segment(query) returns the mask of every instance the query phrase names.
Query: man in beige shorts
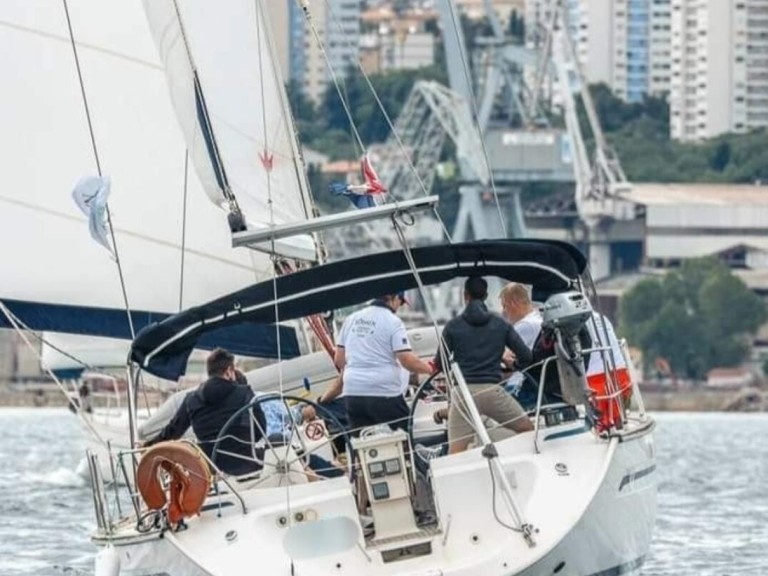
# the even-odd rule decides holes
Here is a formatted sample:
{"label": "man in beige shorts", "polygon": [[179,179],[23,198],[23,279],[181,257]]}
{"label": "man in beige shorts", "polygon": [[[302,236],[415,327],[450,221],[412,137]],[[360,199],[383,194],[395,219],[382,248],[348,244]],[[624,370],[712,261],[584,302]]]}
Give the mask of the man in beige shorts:
{"label": "man in beige shorts", "polygon": [[[505,349],[509,348],[515,356],[517,368],[523,368],[532,362],[532,352],[523,342],[510,323],[500,316],[489,311],[484,303],[487,296],[487,283],[482,277],[469,277],[465,284],[464,297],[466,306],[462,314],[447,323],[441,335],[448,353],[459,366],[480,414],[492,419],[505,428],[516,433],[532,430],[533,426],[518,402],[503,390],[500,384],[502,380],[501,363]],[[448,416],[449,454],[465,451],[473,439],[475,431],[468,418],[469,413],[465,404],[458,394],[454,394]],[[434,361],[437,368],[441,368],[441,356],[438,352]]]}

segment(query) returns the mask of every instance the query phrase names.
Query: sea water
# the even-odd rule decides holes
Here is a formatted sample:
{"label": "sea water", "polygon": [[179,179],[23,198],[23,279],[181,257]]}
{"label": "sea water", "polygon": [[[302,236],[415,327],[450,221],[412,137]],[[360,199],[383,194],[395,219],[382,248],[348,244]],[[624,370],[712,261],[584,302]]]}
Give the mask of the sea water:
{"label": "sea water", "polygon": [[[659,509],[652,548],[641,574],[648,576],[768,576],[768,414],[698,414],[656,413],[659,492]],[[64,409],[23,409],[1,408],[0,413],[0,576],[91,575],[95,548],[88,539],[95,523],[89,487],[75,471],[85,452],[85,432],[74,415]]]}

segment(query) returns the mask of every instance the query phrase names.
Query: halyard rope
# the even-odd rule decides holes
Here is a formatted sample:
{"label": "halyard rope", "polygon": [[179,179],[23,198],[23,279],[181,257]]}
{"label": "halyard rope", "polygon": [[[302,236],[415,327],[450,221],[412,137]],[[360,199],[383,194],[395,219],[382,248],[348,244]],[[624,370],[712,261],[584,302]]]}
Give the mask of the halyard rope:
{"label": "halyard rope", "polygon": [[95,429],[91,422],[83,415],[79,405],[75,401],[66,388],[47,365],[44,360],[41,353],[35,348],[29,340],[24,330],[26,329],[11,311],[7,307],[0,299],[0,308],[11,324],[16,332],[20,335],[26,345],[35,355],[44,371],[50,376],[68,400],[75,413],[92,433],[95,439],[109,449],[108,444]]}
{"label": "halyard rope", "polygon": [[[62,0],[66,17],[70,41],[73,51],[80,88],[96,165],[98,174],[101,179],[102,171],[90,112],[75,40],[68,7],[67,0]],[[118,270],[122,293],[127,315],[128,323],[132,339],[135,338],[135,333],[120,257],[117,243],[111,218],[111,214],[108,203],[105,206],[106,217],[114,251],[115,260]]]}
{"label": "halyard rope", "polygon": [[[277,350],[277,360],[279,393],[282,400],[284,396],[282,362],[281,337],[280,331],[277,278],[278,263],[275,246],[274,235],[271,239],[272,279],[274,302],[275,325]],[[263,55],[261,49],[262,44],[261,37],[264,24],[260,0],[254,0],[254,6],[256,18],[256,26],[257,44],[259,48],[258,69],[259,73],[261,94],[261,102],[265,103]],[[275,226],[274,209],[274,201],[272,193],[271,169],[266,169],[267,175],[267,191],[270,228]],[[292,518],[291,509],[290,483],[286,483],[286,506],[289,518]],[[264,135],[264,154],[268,156],[269,146],[269,135],[266,129]],[[266,107],[262,105],[262,124],[267,127]],[[286,449],[286,458],[290,449],[290,444]],[[266,431],[262,431],[265,438],[266,438]]]}

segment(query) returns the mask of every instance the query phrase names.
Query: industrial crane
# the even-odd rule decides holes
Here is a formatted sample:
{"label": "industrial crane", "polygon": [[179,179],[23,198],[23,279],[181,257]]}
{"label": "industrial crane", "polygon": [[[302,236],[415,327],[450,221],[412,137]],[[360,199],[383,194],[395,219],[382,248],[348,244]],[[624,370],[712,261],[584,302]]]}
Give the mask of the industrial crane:
{"label": "industrial crane", "polygon": [[[616,155],[607,143],[580,63],[577,56],[570,30],[567,10],[562,0],[555,0],[551,8],[550,18],[545,31],[543,62],[551,61],[556,73],[567,131],[571,141],[573,166],[575,179],[575,202],[578,214],[586,227],[590,267],[594,279],[600,279],[610,275],[611,267],[610,246],[607,235],[607,227],[612,221],[631,220],[635,218],[635,204],[626,199],[632,188]],[[594,152],[590,161],[577,113],[574,88],[579,91],[594,142]],[[537,84],[543,76],[541,68],[537,74]]]}
{"label": "industrial crane", "polygon": [[[481,41],[484,50],[475,55],[476,80],[471,77],[465,41],[453,0],[438,0],[451,89],[432,82],[418,82],[412,91],[386,144],[370,148],[380,179],[396,198],[405,200],[419,197],[431,189],[438,160],[447,137],[455,144],[461,182],[461,203],[452,239],[459,241],[470,237],[470,226],[476,237],[527,236],[522,210],[516,193],[519,183],[535,181],[575,182],[574,204],[585,228],[593,276],[598,279],[610,274],[611,255],[607,232],[611,222],[635,218],[635,206],[625,198],[631,189],[620,163],[606,142],[570,33],[567,10],[563,0],[552,0],[538,52],[508,43],[490,0],[484,0],[493,35]],[[565,135],[549,126],[541,104],[544,82],[553,72],[557,82],[556,96],[562,106],[566,129]],[[574,90],[580,92],[595,150],[590,156],[579,122]],[[358,236],[374,242],[379,249],[387,247],[385,224],[365,225]],[[504,206],[504,224],[487,198],[493,183]],[[526,84],[524,70],[535,70],[533,81]]]}

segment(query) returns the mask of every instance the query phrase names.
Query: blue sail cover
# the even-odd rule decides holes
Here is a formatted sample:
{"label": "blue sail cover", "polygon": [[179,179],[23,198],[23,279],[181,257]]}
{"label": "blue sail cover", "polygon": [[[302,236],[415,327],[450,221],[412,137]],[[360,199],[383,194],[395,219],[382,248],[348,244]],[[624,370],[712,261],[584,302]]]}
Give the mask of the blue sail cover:
{"label": "blue sail cover", "polygon": [[[201,306],[187,310],[147,327],[136,337],[131,350],[131,358],[149,372],[174,378],[181,374],[171,374],[168,367],[180,365],[203,338],[224,328],[271,324],[278,318],[281,322],[364,302],[375,297],[414,288],[417,283],[403,251],[398,250],[331,263],[280,277],[273,281],[259,283]],[[491,240],[416,248],[411,251],[424,285],[431,285],[473,275],[491,276],[532,285],[536,294],[544,295],[570,289],[586,267],[586,259],[574,246],[562,242],[522,240]]]}

